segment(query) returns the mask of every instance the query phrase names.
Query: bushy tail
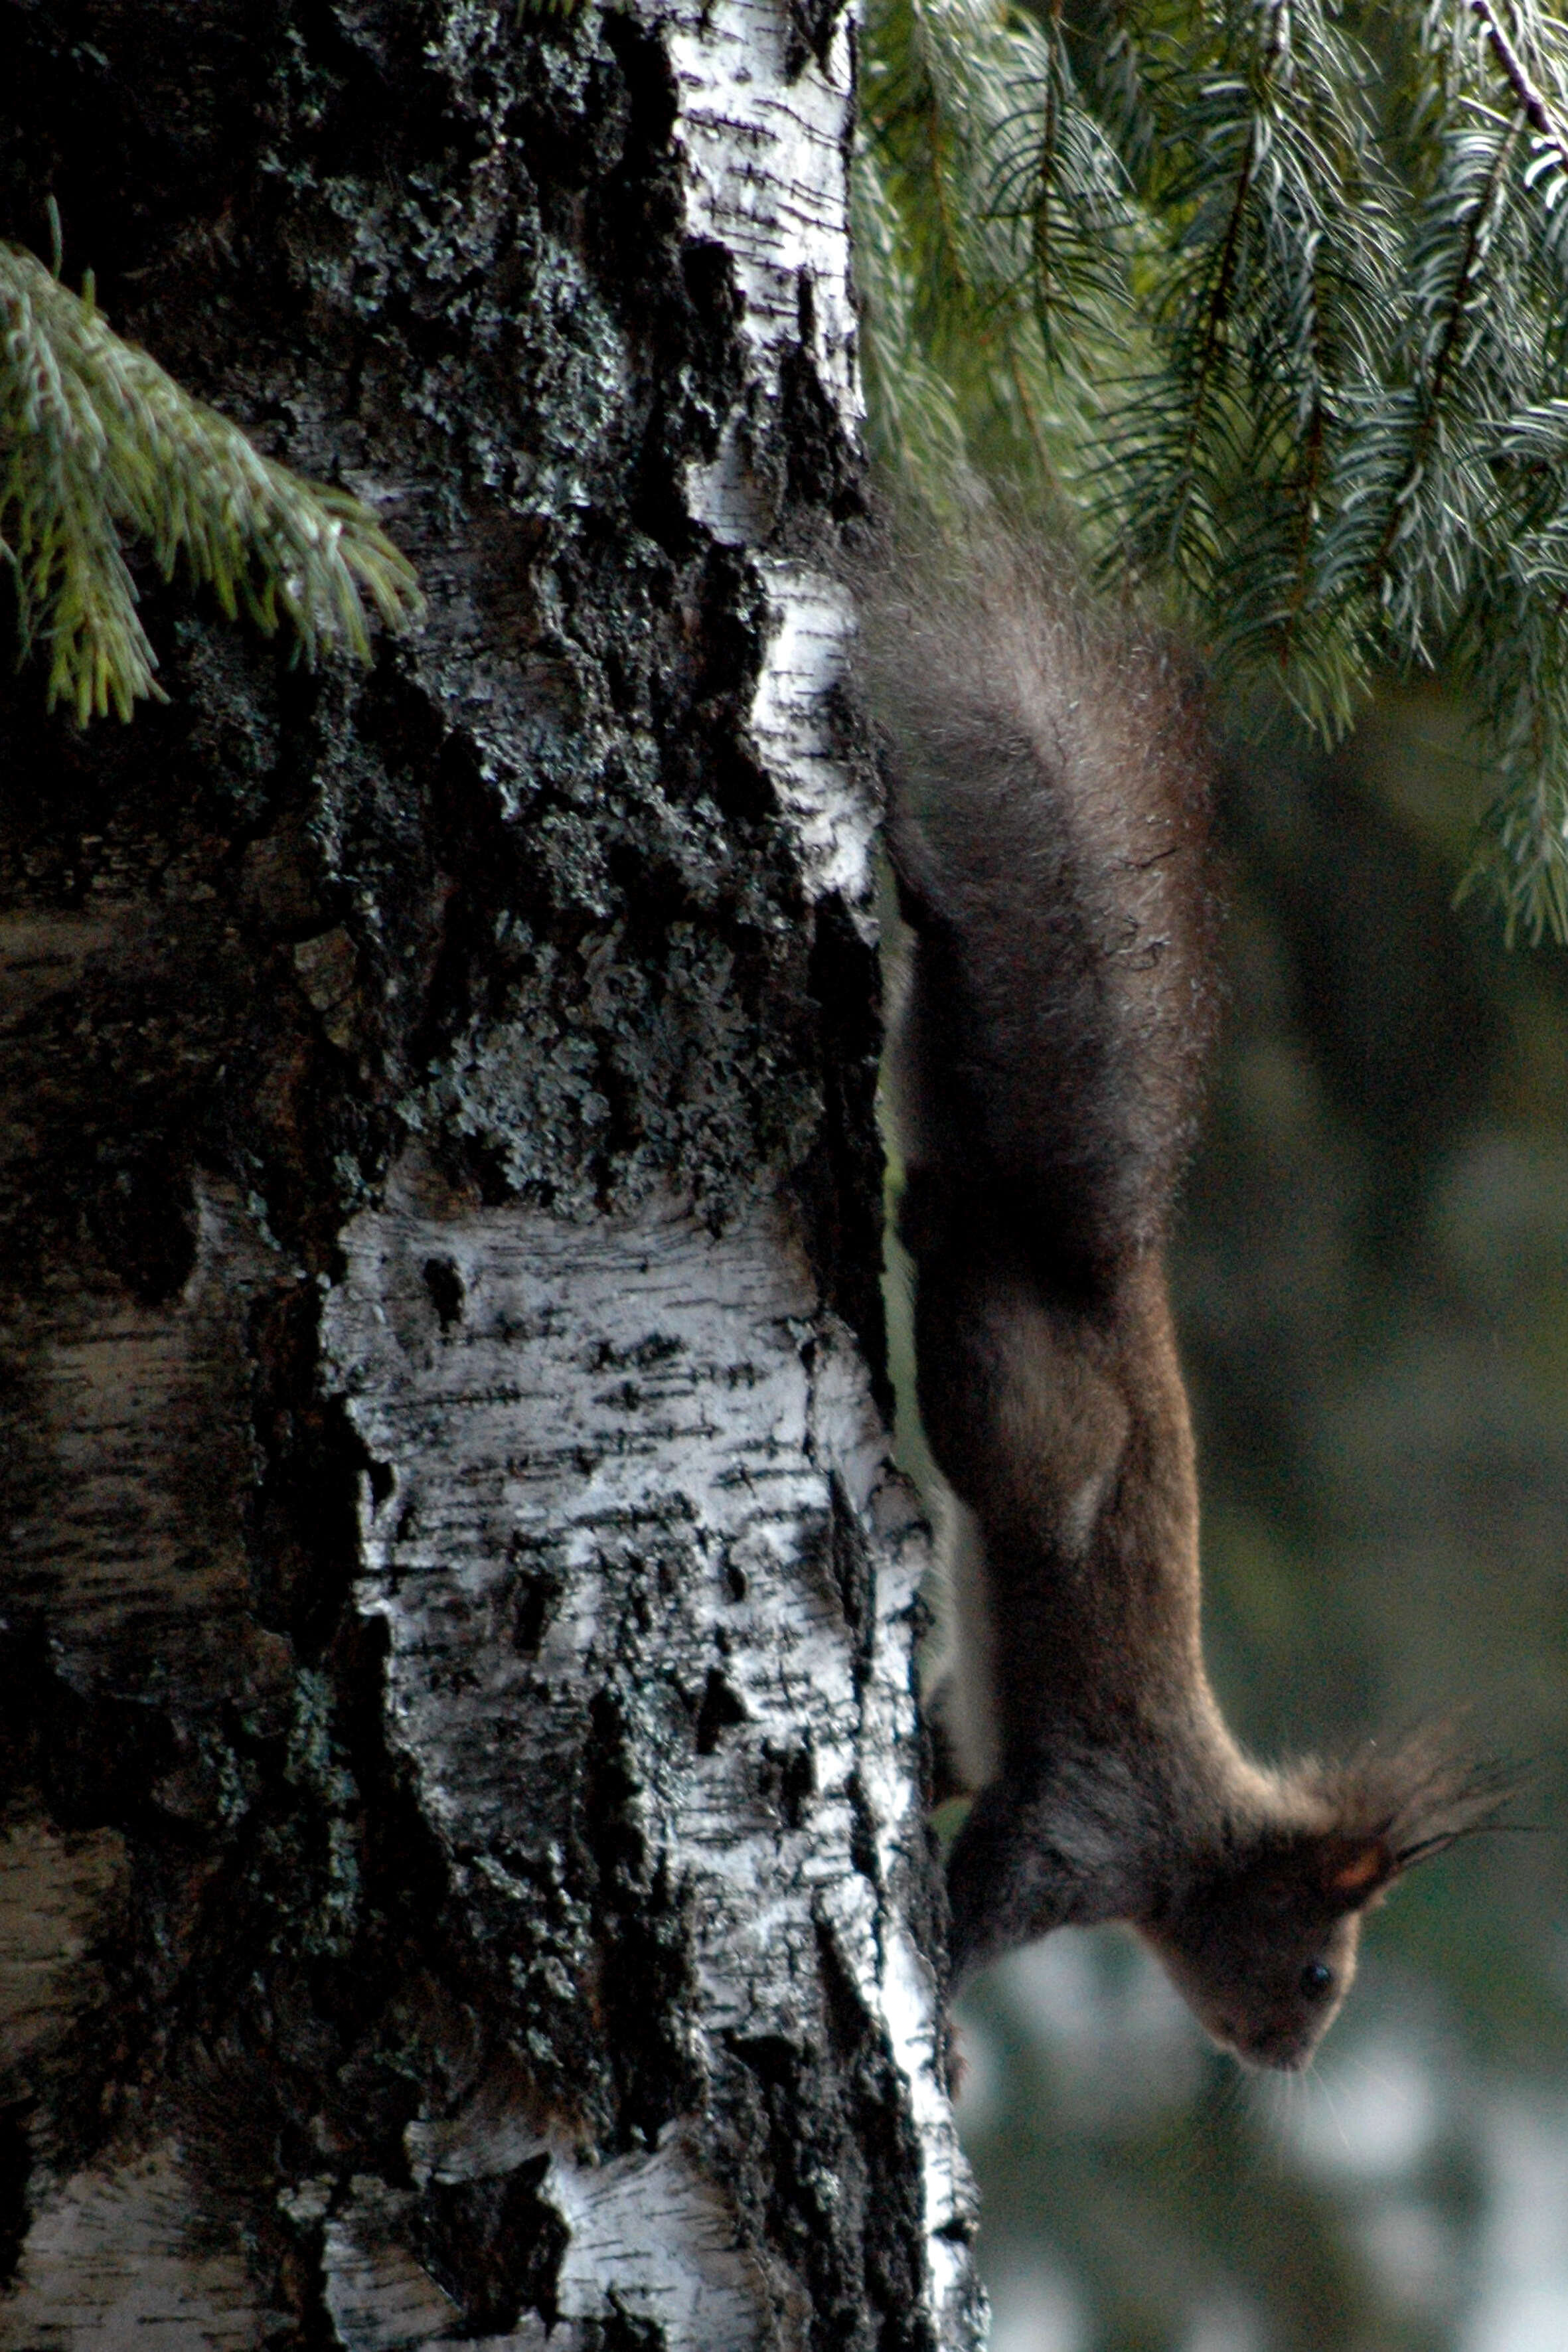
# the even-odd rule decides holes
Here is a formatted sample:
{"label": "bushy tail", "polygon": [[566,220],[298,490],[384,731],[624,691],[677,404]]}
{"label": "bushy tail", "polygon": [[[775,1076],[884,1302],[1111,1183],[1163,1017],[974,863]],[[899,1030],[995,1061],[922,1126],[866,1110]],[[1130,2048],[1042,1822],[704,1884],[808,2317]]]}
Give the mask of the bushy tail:
{"label": "bushy tail", "polygon": [[922,1182],[961,1187],[968,1211],[1027,1223],[1053,1255],[1102,1265],[1158,1244],[1194,1127],[1202,1068],[1215,1025],[1214,908],[1207,857],[1208,765],[1194,684],[1162,637],[1097,614],[1064,577],[1061,551],[998,525],[974,523],[954,541],[897,557],[863,599],[862,676],[891,792],[891,850],[918,946],[900,1055],[906,1151]]}

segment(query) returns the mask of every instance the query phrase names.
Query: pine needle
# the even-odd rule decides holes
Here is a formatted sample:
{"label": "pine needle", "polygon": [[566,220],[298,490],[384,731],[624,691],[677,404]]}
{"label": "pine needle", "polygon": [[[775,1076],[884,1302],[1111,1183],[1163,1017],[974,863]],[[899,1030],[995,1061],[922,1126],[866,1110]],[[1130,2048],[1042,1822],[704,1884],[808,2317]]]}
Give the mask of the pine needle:
{"label": "pine needle", "polygon": [[323,643],[342,643],[363,662],[370,659],[370,608],[390,629],[406,626],[421,607],[413,570],[361,502],[341,491],[312,486],[259,453],[235,425],[184,391],[153,359],[112,332],[88,290],[78,297],[25,248],[0,243],[0,545],[13,570],[23,654],[47,653],[48,707],[64,703],[80,724],[112,709],[125,720],[138,698],[164,698],[121,544],[124,533],[147,543],[167,579],[182,562],[194,582],[211,586],[226,615],[245,614],[268,634],[287,623],[308,660]]}
{"label": "pine needle", "polygon": [[872,429],[880,455],[929,507],[963,505],[988,478],[1009,478],[1072,516],[1103,574],[1147,590],[1184,622],[1243,709],[1266,680],[1326,740],[1343,733],[1379,677],[1441,671],[1467,695],[1500,790],[1480,828],[1469,886],[1495,892],[1510,935],[1568,937],[1568,27],[1529,0],[1390,0],[1374,11],[1326,0],[1057,1],[872,0],[866,19],[858,253]]}

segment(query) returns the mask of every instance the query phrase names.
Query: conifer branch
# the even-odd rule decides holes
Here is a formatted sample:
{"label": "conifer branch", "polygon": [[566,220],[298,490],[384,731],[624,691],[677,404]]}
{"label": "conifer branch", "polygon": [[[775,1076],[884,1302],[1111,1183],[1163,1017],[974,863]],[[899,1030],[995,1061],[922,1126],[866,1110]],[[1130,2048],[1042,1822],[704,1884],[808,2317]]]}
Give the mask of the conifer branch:
{"label": "conifer branch", "polygon": [[268,634],[286,621],[308,660],[323,642],[343,643],[362,662],[370,658],[368,604],[387,627],[403,627],[421,607],[412,568],[362,503],[342,491],[310,485],[259,453],[234,424],[183,390],[152,358],[111,331],[88,289],[78,297],[24,247],[0,243],[0,547],[12,568],[23,654],[47,649],[49,707],[64,702],[80,724],[112,709],[126,719],[138,698],[163,698],[121,541],[124,532],[147,544],[166,578],[182,562],[195,582],[211,586],[229,618],[242,611]]}
{"label": "conifer branch", "polygon": [[[1184,612],[1225,685],[1270,677],[1322,734],[1342,730],[1379,675],[1445,667],[1469,696],[1500,790],[1484,832],[1481,865],[1513,928],[1568,932],[1568,28],[1524,0],[1385,0],[1375,57],[1358,43],[1349,0],[1164,0],[1153,10],[1114,0],[870,0],[867,28],[863,169],[878,170],[883,207],[876,252],[860,251],[875,420],[913,438],[919,462],[884,445],[935,502],[991,472],[1023,478],[1044,501],[1075,508],[1101,570],[1134,573]],[[887,387],[896,313],[902,388]]]}
{"label": "conifer branch", "polygon": [[1426,373],[1426,383],[1405,470],[1390,500],[1388,517],[1373,559],[1373,570],[1381,583],[1387,579],[1390,560],[1400,536],[1405,509],[1421,479],[1443,404],[1450,372],[1481,280],[1480,268],[1487,231],[1502,188],[1518,131],[1512,125],[1498,142],[1483,189],[1471,205],[1450,293],[1447,299],[1435,359]]}
{"label": "conifer branch", "polygon": [[1482,26],[1486,40],[1500,64],[1516,98],[1521,112],[1541,137],[1551,143],[1564,164],[1568,166],[1568,140],[1489,0],[1466,0],[1470,12]]}

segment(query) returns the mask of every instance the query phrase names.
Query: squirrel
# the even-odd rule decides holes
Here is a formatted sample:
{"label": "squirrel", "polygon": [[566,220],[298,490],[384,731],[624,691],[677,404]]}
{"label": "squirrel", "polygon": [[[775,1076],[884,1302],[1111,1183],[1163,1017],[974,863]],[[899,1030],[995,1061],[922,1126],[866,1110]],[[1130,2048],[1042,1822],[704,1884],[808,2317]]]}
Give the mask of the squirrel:
{"label": "squirrel", "polygon": [[1208,815],[1213,764],[1195,674],[1164,636],[1090,607],[1058,551],[1034,549],[1015,527],[974,522],[944,550],[910,558],[862,596],[860,677],[889,791],[890,857],[913,945],[891,1053],[895,1117],[906,1169],[899,1227],[914,1265],[917,1394],[928,1445],[947,1493],[948,1655],[931,1701],[938,1742],[973,1801],[948,1859],[952,1978],[1067,1923],[1128,1922],[1158,1958],[1211,2038],[1248,2064],[1294,2071],[1308,2062],[1350,1986],[1363,1917],[1402,1872],[1485,1822],[1509,1793],[1502,1774],[1462,1759],[1440,1727],[1340,1761],[1268,1769],[1245,1754],[1221,1717],[1202,1655],[1195,1454],[1163,1264],[1174,1194],[1193,1140],[1219,997]]}

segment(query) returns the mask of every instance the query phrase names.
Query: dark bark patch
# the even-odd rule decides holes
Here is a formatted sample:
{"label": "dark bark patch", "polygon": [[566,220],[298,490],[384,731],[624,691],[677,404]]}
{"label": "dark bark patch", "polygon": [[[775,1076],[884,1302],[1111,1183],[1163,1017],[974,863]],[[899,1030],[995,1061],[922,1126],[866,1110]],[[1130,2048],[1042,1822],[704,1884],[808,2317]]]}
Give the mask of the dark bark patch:
{"label": "dark bark patch", "polygon": [[455,1261],[448,1257],[430,1256],[423,1265],[422,1276],[443,1335],[448,1335],[461,1323],[466,1296],[465,1286]]}
{"label": "dark bark patch", "polygon": [[143,1304],[156,1305],[178,1293],[192,1272],[196,1259],[195,1204],[189,1167],[180,1165],[165,1137],[141,1138],[118,1150],[111,1144],[100,1150],[98,1184],[86,1196],[87,1223],[109,1265]]}
{"label": "dark bark patch", "polygon": [[874,1570],[865,1530],[850,1502],[841,1477],[836,1472],[831,1480],[830,1559],[846,1624],[857,1637],[858,1668],[862,1675],[867,1666],[874,1622],[875,1583]]}
{"label": "dark bark patch", "polygon": [[799,281],[802,340],[784,359],[781,368],[779,434],[784,451],[786,511],[792,519],[785,536],[804,550],[815,546],[832,566],[837,551],[837,526],[858,520],[867,511],[864,460],[847,436],[837,411],[820,381],[812,350],[814,299],[810,278],[803,274]]}
{"label": "dark bark patch", "polygon": [[763,1741],[759,1751],[758,1788],[765,1801],[775,1807],[786,1829],[799,1832],[806,1822],[811,1801],[817,1792],[816,1763],[813,1746],[808,1738],[785,1742]]}
{"label": "dark bark patch", "polygon": [[246,1533],[252,1589],[260,1622],[288,1634],[301,1663],[316,1664],[340,1624],[359,1564],[358,1490],[362,1476],[368,1479],[374,1497],[384,1467],[372,1463],[341,1401],[322,1394],[319,1357],[319,1296],[313,1285],[291,1284],[268,1290],[251,1309],[248,1334],[256,1475],[247,1504]]}
{"label": "dark bark patch", "polygon": [[611,2291],[612,2315],[606,2320],[588,2323],[584,2331],[584,2352],[667,2352],[668,2339],[665,2330],[651,2317],[626,2310],[618,2294]]}
{"label": "dark bark patch", "polygon": [[837,26],[844,13],[843,0],[789,0],[788,19],[787,70],[793,79],[803,69],[808,58],[813,58],[826,71],[829,49]]}
{"label": "dark bark patch", "polygon": [[31,1783],[39,1790],[51,1822],[67,1832],[112,1827],[129,1831],[147,1828],[159,1810],[155,1785],[177,1763],[177,1733],[168,1715],[58,1673],[42,1625],[13,1633],[0,1640],[0,1738],[6,1783],[14,1789]]}
{"label": "dark bark patch", "polygon": [[543,1561],[518,1570],[510,1592],[510,1643],[515,1654],[524,1657],[537,1655],[560,1601],[568,1587],[565,1573]]}
{"label": "dark bark patch", "polygon": [[826,2014],[837,2075],[844,2089],[854,2175],[854,2205],[860,2230],[866,2305],[875,2318],[877,2352],[935,2352],[935,2337],[928,2319],[920,2315],[921,2228],[914,2136],[906,2097],[882,2030],[867,2012],[862,1994],[832,1932],[823,1927],[818,1941]]}
{"label": "dark bark patch", "polygon": [[698,1712],[695,1733],[696,1752],[700,1756],[711,1755],[718,1749],[723,1731],[736,1727],[749,1719],[744,1699],[719,1667],[710,1667],[705,1682],[702,1697]]}
{"label": "dark bark patch", "polygon": [[882,1043],[879,961],[839,902],[828,901],[816,909],[811,950],[810,988],[819,1017],[821,1123],[794,1179],[813,1272],[828,1302],[855,1332],[868,1363],[879,1408],[891,1423],[893,1402],[886,1360],[886,1319],[880,1279],[883,1158],[875,1109]]}
{"label": "dark bark patch", "polygon": [[0,2106],[0,2284],[13,2277],[30,2217],[28,2191],[33,2160],[26,2120],[33,2102],[25,2098]]}
{"label": "dark bark patch", "polygon": [[516,2327],[525,2313],[535,2312],[551,2326],[558,2318],[557,2281],[570,2233],[560,2213],[538,2194],[549,2160],[541,2157],[498,2179],[431,2184],[418,2210],[412,2233],[413,2248],[432,2273],[462,2305],[465,2326],[476,2335],[498,2335]]}
{"label": "dark bark patch", "polygon": [[701,2107],[705,2084],[694,2046],[681,2023],[693,1992],[691,1933],[683,1891],[670,1874],[667,1861],[648,1842],[647,1798],[637,1759],[647,1751],[646,1727],[633,1727],[624,1698],[602,1692],[591,1708],[591,1742],[582,1814],[584,1840],[597,1864],[598,1998],[609,2061],[614,2073],[622,2135],[652,2147],[665,2124]]}

